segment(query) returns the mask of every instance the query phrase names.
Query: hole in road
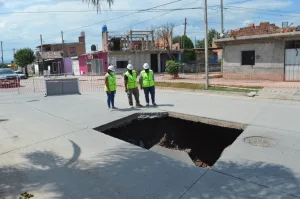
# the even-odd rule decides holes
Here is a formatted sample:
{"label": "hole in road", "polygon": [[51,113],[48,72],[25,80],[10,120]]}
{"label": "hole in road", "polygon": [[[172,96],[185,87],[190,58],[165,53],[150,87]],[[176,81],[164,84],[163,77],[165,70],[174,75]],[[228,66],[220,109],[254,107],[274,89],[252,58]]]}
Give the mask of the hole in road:
{"label": "hole in road", "polygon": [[187,153],[196,166],[203,167],[211,167],[218,160],[224,149],[233,143],[238,136],[242,133],[244,126],[240,124],[235,124],[227,122],[200,118],[201,117],[190,116],[194,121],[187,120],[187,115],[177,114],[174,118],[174,113],[170,115],[169,113],[156,113],[144,114],[135,114],[126,118],[116,121],[106,125],[95,128],[96,130],[111,136],[141,147],[150,150],[155,146],[161,148],[161,147],[186,153]]}

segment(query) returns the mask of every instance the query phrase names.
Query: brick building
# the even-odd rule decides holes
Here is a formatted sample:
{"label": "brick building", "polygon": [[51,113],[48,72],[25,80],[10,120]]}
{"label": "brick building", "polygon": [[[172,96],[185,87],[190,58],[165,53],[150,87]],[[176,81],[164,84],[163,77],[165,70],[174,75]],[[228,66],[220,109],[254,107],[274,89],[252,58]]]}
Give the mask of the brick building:
{"label": "brick building", "polygon": [[296,31],[298,28],[292,27],[283,30],[274,24],[266,22],[256,26],[252,23],[247,27],[230,31],[227,38],[222,38],[213,41],[219,47],[223,48],[222,67],[224,78],[233,79],[246,79],[261,80],[284,81],[300,81],[300,62],[298,59],[297,52],[300,51],[300,31]]}
{"label": "brick building", "polygon": [[61,43],[43,44],[43,51],[40,46],[35,47],[38,49],[38,50],[36,54],[36,62],[38,66],[39,70],[39,74],[43,74],[48,73],[52,74],[71,73],[72,71],[72,64],[70,56],[71,57],[76,57],[82,54],[86,53],[85,33],[81,32],[80,36],[78,38],[78,42],[74,42],[64,43],[64,45]]}

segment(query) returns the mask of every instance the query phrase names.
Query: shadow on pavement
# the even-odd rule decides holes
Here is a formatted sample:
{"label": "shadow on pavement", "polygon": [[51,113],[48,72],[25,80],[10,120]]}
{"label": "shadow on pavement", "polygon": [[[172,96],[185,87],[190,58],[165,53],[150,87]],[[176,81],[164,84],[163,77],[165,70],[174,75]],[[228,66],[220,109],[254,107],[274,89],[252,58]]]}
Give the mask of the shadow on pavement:
{"label": "shadow on pavement", "polygon": [[[16,198],[25,191],[39,198],[55,199],[59,198],[63,199],[68,198],[121,198],[144,199],[169,198],[170,199],[177,198],[184,193],[187,187],[191,186],[194,181],[201,176],[203,170],[197,167],[187,165],[171,159],[145,150],[137,147],[128,148],[128,145],[124,148],[121,143],[118,148],[104,150],[103,152],[92,156],[85,154],[86,158],[81,157],[83,151],[77,144],[70,140],[73,148],[73,154],[71,158],[67,159],[51,151],[39,151],[23,154],[24,159],[23,164],[17,164],[4,167],[0,167],[0,198]],[[176,180],[179,185],[183,183],[177,179],[182,179],[186,176],[186,180],[182,180],[184,184],[173,189],[171,184]],[[171,171],[164,169],[167,161],[173,175],[167,174]],[[161,183],[156,183],[156,179]]]}
{"label": "shadow on pavement", "polygon": [[[10,165],[5,167],[0,167],[0,198],[16,198],[21,193],[25,191],[35,195],[38,198],[125,198],[137,199],[179,198],[191,187],[190,191],[183,196],[184,199],[187,195],[191,198],[249,198],[271,198],[270,192],[266,191],[262,191],[262,187],[254,185],[245,187],[243,183],[237,183],[237,178],[229,177],[222,181],[221,186],[214,186],[221,183],[218,179],[208,179],[214,184],[208,184],[208,181],[201,181],[200,177],[205,170],[194,166],[190,166],[152,152],[148,152],[143,149],[120,144],[113,149],[105,149],[103,152],[95,154],[85,154],[85,157],[80,157],[84,152],[77,144],[70,140],[73,148],[73,154],[71,158],[67,159],[51,151],[39,151],[23,154],[24,159],[23,164]],[[248,165],[238,165],[234,163],[224,163],[222,167],[235,167],[239,173],[252,173],[258,175],[263,175],[270,184],[278,183],[276,188],[282,188],[280,193],[288,191],[294,195],[300,195],[300,183],[291,170],[282,166],[263,163]],[[203,183],[208,188],[190,192],[199,182]],[[194,186],[194,184],[199,177],[200,179]]]}

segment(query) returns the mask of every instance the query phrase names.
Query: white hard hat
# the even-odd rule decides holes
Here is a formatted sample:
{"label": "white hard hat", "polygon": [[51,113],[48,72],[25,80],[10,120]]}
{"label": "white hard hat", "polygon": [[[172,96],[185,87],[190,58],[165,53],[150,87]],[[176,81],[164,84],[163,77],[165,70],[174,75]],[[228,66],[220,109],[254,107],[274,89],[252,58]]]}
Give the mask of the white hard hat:
{"label": "white hard hat", "polygon": [[112,65],[108,67],[108,70],[110,70],[114,72],[115,70],[114,65],[113,67]]}
{"label": "white hard hat", "polygon": [[133,65],[132,64],[128,64],[127,67],[127,69],[132,70],[133,70]]}
{"label": "white hard hat", "polygon": [[144,69],[149,69],[150,68],[148,63],[145,63],[143,66]]}

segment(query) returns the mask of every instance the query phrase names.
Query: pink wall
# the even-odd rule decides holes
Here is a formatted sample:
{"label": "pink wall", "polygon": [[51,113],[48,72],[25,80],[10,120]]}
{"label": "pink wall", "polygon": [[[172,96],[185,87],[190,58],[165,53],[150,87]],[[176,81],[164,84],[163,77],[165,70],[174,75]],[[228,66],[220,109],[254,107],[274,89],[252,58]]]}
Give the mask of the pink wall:
{"label": "pink wall", "polygon": [[105,52],[97,52],[99,53],[95,56],[93,57],[97,59],[102,59],[103,60],[104,72],[107,72],[108,64],[108,60],[107,53]]}
{"label": "pink wall", "polygon": [[[89,75],[87,74],[88,72],[87,64],[86,60],[91,57],[91,54],[87,54],[85,55],[81,55],[78,57],[79,63],[80,76],[81,75]],[[93,54],[93,59],[101,59],[103,60],[104,72],[107,72],[108,65],[108,61],[107,54],[106,52],[98,52],[97,54]]]}
{"label": "pink wall", "polygon": [[86,60],[88,56],[86,55],[81,55],[78,57],[79,63],[79,67],[80,75],[87,75],[88,70],[87,68],[87,64]]}

